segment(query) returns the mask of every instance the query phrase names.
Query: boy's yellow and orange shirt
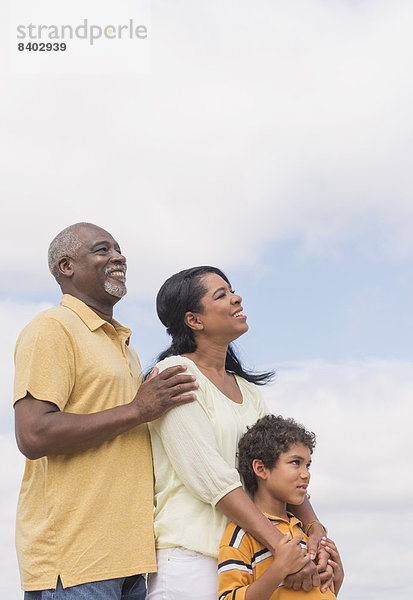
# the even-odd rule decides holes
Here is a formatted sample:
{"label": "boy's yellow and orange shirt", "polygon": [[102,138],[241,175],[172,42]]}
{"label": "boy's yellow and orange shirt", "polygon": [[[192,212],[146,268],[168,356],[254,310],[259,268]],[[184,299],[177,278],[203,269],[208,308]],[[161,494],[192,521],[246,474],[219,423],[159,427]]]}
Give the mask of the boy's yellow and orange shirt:
{"label": "boy's yellow and orange shirt", "polygon": [[[221,541],[219,552],[219,564],[218,569],[219,579],[218,600],[244,600],[248,586],[260,577],[268,568],[273,561],[273,557],[270,551],[243,529],[231,522],[227,528]],[[313,588],[310,592],[290,590],[281,584],[271,596],[270,600],[334,600],[335,596],[330,589],[322,593],[319,587]],[[279,529],[282,534],[290,533],[291,538],[300,535],[304,536],[301,545],[306,546],[307,537],[304,532],[300,521],[291,514],[288,520],[264,513],[267,518]]]}

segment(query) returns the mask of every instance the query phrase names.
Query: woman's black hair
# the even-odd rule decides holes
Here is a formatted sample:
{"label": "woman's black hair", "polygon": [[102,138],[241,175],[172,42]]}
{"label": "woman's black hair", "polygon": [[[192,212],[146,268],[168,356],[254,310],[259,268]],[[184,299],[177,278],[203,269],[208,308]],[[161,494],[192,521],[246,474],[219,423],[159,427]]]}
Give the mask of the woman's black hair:
{"label": "woman's black hair", "polygon": [[[185,323],[184,319],[186,312],[202,312],[201,300],[207,290],[202,281],[202,276],[208,273],[216,273],[230,285],[228,278],[220,269],[210,266],[200,266],[191,268],[178,272],[167,279],[158,292],[156,300],[156,305],[158,317],[167,329],[167,333],[172,337],[172,344],[158,356],[158,361],[170,356],[193,353],[197,347],[192,331]],[[263,385],[274,378],[274,371],[260,373],[248,371],[244,369],[234,347],[230,344],[227,351],[225,366],[226,370],[237,374],[250,382]]]}

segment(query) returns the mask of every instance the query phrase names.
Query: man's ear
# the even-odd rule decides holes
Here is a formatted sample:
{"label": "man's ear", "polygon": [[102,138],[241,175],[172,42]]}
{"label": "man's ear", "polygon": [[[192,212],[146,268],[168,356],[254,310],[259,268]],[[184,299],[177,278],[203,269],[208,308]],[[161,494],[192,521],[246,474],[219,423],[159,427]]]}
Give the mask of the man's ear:
{"label": "man's ear", "polygon": [[73,262],[71,258],[69,257],[64,257],[60,259],[58,263],[58,267],[60,274],[66,277],[71,277],[73,274]]}
{"label": "man's ear", "polygon": [[195,331],[199,331],[203,329],[203,325],[198,313],[188,312],[185,315],[184,319],[184,323],[191,329]]}
{"label": "man's ear", "polygon": [[259,459],[254,459],[252,462],[252,467],[255,475],[261,479],[265,480],[267,477],[268,473],[268,469],[265,467],[263,462]]}

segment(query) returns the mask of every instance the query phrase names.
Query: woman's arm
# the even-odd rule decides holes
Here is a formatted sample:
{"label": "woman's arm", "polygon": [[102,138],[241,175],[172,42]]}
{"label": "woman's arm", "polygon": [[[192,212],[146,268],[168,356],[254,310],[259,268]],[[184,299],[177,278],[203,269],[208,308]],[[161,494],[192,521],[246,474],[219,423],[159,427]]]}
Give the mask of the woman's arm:
{"label": "woman's arm", "polygon": [[[319,521],[308,499],[307,497],[301,505],[289,505],[288,508],[303,524],[305,531],[310,523],[311,523],[308,533],[307,547],[311,558],[317,562],[317,569],[320,576],[321,591],[323,592],[331,586],[333,579],[333,569],[328,563],[330,555],[321,544],[321,539],[326,536],[326,531]],[[286,586],[295,590],[299,589],[299,581],[296,575],[289,575],[286,579]]]}
{"label": "woman's arm", "polygon": [[[232,521],[247,531],[256,539],[269,549],[274,556],[277,557],[277,549],[284,536],[261,512],[255,505],[243,489],[239,487],[226,495],[215,505]],[[299,572],[289,576],[293,578],[294,589],[301,589],[308,591],[320,585],[320,577],[315,563],[310,559],[307,563]]]}
{"label": "woman's arm", "polygon": [[216,507],[228,517],[232,521],[249,533],[271,551],[275,555],[277,545],[281,542],[283,536],[279,530],[270,522],[256,506],[245,492],[242,487],[238,488],[228,493],[217,503]]}
{"label": "woman's arm", "polygon": [[[312,560],[316,558],[318,550],[320,549],[320,544],[321,540],[327,533],[319,521],[307,497],[306,497],[301,505],[288,505],[288,510],[294,514],[303,524],[305,530],[310,523],[312,523],[310,530],[308,533],[309,539],[308,537],[307,545],[308,551]],[[326,557],[324,568],[327,564],[327,559]]]}

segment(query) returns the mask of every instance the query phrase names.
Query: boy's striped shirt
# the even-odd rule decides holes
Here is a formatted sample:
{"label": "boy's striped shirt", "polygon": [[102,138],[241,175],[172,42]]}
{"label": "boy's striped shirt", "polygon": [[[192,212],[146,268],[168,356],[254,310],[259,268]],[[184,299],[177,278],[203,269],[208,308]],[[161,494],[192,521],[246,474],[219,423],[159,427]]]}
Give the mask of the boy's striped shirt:
{"label": "boy's striped shirt", "polygon": [[[220,545],[218,570],[219,580],[219,600],[243,600],[248,586],[264,573],[273,560],[272,553],[244,530],[233,523],[229,523]],[[314,588],[309,592],[289,590],[282,583],[273,593],[270,600],[328,600],[333,600],[335,597],[331,590],[321,594],[320,588]],[[305,536],[301,544],[306,549],[306,537],[301,524],[297,518],[290,514],[289,520],[265,514],[270,521],[285,535],[288,531],[293,538],[299,535]]]}

